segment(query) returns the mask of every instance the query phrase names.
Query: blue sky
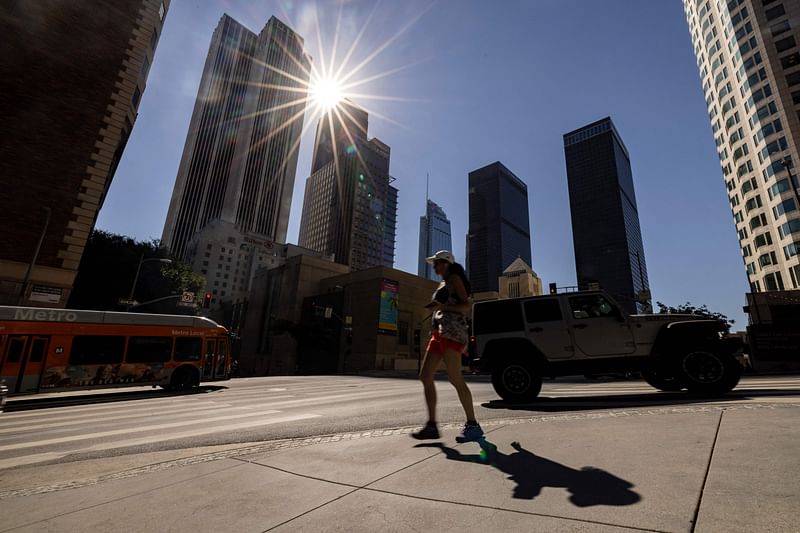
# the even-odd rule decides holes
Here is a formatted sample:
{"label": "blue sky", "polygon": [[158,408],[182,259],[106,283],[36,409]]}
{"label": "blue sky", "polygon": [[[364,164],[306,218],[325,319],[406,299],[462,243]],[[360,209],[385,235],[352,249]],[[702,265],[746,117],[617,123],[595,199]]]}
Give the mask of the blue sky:
{"label": "blue sky", "polygon": [[[273,13],[305,37],[307,51],[320,65],[320,44],[327,57],[333,46],[337,15],[342,8],[337,57],[341,58],[369,18],[361,41],[349,64],[353,66],[390,41],[355,77],[363,79],[386,73],[353,91],[382,97],[353,99],[371,111],[369,134],[392,146],[391,172],[400,191],[396,267],[416,274],[419,216],[424,214],[426,172],[431,174],[430,197],[442,206],[452,221],[454,253],[463,260],[467,222],[467,173],[499,159],[529,185],[533,266],[545,283],[575,284],[575,273],[562,134],[610,114],[630,151],[650,281],[655,299],[673,305],[689,301],[723,312],[745,326],[742,309],[747,282],[708,120],[681,2],[674,0],[534,0],[492,2],[460,0],[384,2],[360,1],[318,2],[247,0],[173,0],[141,103],[139,116],[97,224],[100,228],[144,239],[160,237],[212,32],[224,12],[257,33]],[[297,240],[305,180],[310,168],[314,125],[301,142],[288,237],[289,243]]]}

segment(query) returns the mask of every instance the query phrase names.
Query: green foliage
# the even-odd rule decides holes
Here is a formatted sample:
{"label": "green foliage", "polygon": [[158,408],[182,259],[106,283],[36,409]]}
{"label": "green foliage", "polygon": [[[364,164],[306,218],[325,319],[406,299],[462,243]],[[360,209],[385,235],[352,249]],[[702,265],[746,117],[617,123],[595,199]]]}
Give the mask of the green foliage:
{"label": "green foliage", "polygon": [[721,313],[709,310],[706,305],[699,307],[697,307],[688,302],[685,303],[676,307],[667,306],[661,302],[657,302],[658,313],[663,314],[686,314],[700,316],[704,318],[719,320],[726,324],[728,331],[735,324],[735,320],[729,318],[725,315]]}
{"label": "green foliage", "polygon": [[128,299],[140,259],[168,259],[172,261],[168,264],[151,261],[143,262],[134,294],[134,300],[143,303],[173,295],[178,295],[185,291],[195,292],[198,305],[194,308],[177,306],[178,298],[170,298],[148,305],[131,309],[140,312],[147,312],[177,314],[196,314],[201,304],[201,296],[207,282],[204,277],[194,273],[188,265],[169,255],[157,240],[147,241],[137,241],[129,237],[95,229],[88,240],[70,298],[69,307],[73,308],[103,310],[125,310],[118,302],[120,298]]}

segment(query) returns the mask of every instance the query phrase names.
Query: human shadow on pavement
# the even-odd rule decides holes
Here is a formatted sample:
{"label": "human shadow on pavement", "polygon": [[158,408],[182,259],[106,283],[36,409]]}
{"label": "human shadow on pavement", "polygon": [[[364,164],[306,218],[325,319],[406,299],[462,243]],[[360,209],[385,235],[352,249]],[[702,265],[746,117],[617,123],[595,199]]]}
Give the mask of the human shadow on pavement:
{"label": "human shadow on pavement", "polygon": [[477,463],[496,468],[506,474],[508,478],[516,483],[513,493],[515,499],[533,500],[539,495],[544,487],[564,488],[571,494],[569,501],[577,507],[589,507],[598,505],[615,506],[627,506],[641,501],[642,497],[633,490],[633,484],[610,473],[594,467],[584,467],[578,470],[537,455],[525,449],[518,441],[511,444],[516,452],[509,454],[503,453],[493,444],[484,439],[480,442],[481,454],[464,454],[439,442],[420,444],[414,447],[421,448],[439,448],[449,460]]}

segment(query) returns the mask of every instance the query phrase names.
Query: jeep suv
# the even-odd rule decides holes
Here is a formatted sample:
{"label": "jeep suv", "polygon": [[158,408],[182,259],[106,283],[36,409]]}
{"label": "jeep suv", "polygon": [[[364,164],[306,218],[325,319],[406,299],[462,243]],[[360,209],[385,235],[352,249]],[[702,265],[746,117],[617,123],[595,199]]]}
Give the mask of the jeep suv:
{"label": "jeep suv", "polygon": [[641,372],[647,383],[660,390],[675,392],[686,388],[689,392],[710,395],[725,394],[737,385],[743,368],[734,355],[741,342],[738,338],[725,336],[726,327],[723,322],[690,315],[665,314],[627,315],[609,295],[602,291],[583,291],[541,296],[479,302],[474,304],[472,317],[475,355],[472,368],[491,373],[493,386],[500,397],[509,402],[531,401],[540,393],[543,377],[630,372]]}

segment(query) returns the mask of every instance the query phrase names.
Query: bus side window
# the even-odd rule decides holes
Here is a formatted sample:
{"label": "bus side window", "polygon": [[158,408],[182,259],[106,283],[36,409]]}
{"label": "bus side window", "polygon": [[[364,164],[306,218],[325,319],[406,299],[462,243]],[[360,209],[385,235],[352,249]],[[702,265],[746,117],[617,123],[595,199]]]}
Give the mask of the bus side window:
{"label": "bus side window", "polygon": [[202,357],[202,339],[198,337],[178,337],[175,340],[174,361],[180,362],[199,361]]}
{"label": "bus side window", "polygon": [[129,339],[126,357],[126,363],[159,363],[169,361],[171,356],[173,341],[172,337],[166,337],[136,336]]}
{"label": "bus side window", "polygon": [[125,348],[125,337],[121,336],[75,336],[72,343],[69,361],[69,365],[113,364],[121,363],[122,361]]}

